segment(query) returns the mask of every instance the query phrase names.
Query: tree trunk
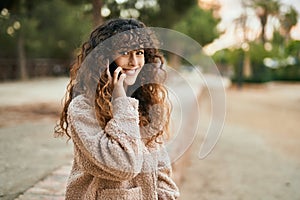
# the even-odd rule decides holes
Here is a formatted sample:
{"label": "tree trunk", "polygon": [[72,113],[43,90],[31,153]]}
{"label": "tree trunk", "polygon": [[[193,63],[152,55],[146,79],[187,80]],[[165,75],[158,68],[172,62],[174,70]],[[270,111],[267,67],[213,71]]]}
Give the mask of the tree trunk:
{"label": "tree trunk", "polygon": [[265,16],[261,16],[260,19],[261,24],[262,28],[261,37],[262,43],[265,44],[266,40],[267,42],[266,33],[266,27],[268,15],[263,15]]}
{"label": "tree trunk", "polygon": [[22,31],[20,31],[18,35],[17,45],[17,49],[18,65],[18,75],[19,79],[23,80],[27,80],[28,78],[28,74],[26,66],[26,57],[25,53],[24,38]]}
{"label": "tree trunk", "polygon": [[93,10],[93,21],[94,27],[96,27],[103,23],[104,21],[103,17],[101,16],[102,0],[92,0]]}
{"label": "tree trunk", "polygon": [[240,56],[238,64],[237,79],[237,85],[238,89],[242,89],[243,85],[244,78],[243,76],[244,72],[242,71],[244,71],[243,67],[244,67],[243,63],[245,54],[244,51]]}
{"label": "tree trunk", "polygon": [[244,70],[243,72],[245,77],[247,78],[251,77],[252,73],[251,66],[251,61],[249,53],[245,52],[244,61]]}

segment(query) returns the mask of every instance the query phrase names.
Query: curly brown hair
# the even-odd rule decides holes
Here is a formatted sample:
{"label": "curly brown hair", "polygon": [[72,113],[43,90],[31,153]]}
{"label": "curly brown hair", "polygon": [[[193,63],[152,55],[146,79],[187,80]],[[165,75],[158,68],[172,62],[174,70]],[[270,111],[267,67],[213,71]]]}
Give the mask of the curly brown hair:
{"label": "curly brown hair", "polygon": [[[114,56],[113,53],[121,49],[126,50],[131,49],[131,50],[143,48],[144,50],[145,64],[140,72],[134,85],[128,87],[127,95],[139,100],[139,110],[140,126],[146,126],[154,120],[163,122],[163,128],[147,139],[147,144],[153,141],[160,142],[161,136],[165,137],[169,137],[169,121],[171,110],[171,104],[170,104],[167,91],[163,84],[166,78],[166,72],[163,68],[164,60],[163,56],[159,53],[158,48],[159,43],[153,32],[147,29],[144,23],[134,19],[113,19],[106,22],[98,27],[92,32],[88,41],[81,46],[81,50],[76,61],[72,66],[70,72],[70,81],[67,87],[67,91],[65,95],[63,109],[60,116],[60,120],[55,128],[55,136],[62,136],[66,135],[70,138],[68,119],[68,107],[73,98],[81,94],[83,94],[92,100],[98,122],[103,129],[107,123],[112,117],[112,103],[111,105],[112,89],[109,83],[108,76],[106,72],[107,60],[111,60]],[[155,120],[151,118],[150,107],[158,104],[163,114],[159,115]]]}

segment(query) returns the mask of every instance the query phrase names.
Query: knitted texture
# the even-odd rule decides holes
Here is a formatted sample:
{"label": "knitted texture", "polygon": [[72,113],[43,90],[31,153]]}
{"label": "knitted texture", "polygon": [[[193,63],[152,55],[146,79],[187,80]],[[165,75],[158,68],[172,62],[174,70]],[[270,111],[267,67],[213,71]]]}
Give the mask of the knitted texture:
{"label": "knitted texture", "polygon": [[[107,124],[104,130],[100,127],[96,117],[94,108],[88,102],[87,98],[81,95],[74,98],[69,106],[68,113],[68,121],[70,125],[71,135],[74,146],[74,157],[73,166],[68,181],[66,191],[66,199],[71,200],[149,200],[170,200],[175,199],[180,195],[177,187],[171,178],[171,167],[168,155],[163,144],[157,144],[149,148],[145,146],[140,133],[147,131],[144,127],[142,131],[139,126],[138,103],[136,99],[128,97],[121,97],[116,99],[112,102],[113,106],[113,117]],[[156,130],[151,124],[149,132],[160,129],[159,126]]]}

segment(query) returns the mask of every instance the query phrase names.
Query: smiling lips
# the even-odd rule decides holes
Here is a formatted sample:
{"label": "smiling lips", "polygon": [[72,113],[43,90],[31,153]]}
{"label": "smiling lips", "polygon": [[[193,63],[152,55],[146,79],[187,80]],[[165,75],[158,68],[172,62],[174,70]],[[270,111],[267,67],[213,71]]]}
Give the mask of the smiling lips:
{"label": "smiling lips", "polygon": [[138,68],[130,69],[124,69],[123,67],[122,71],[128,76],[132,76],[135,75],[136,72]]}

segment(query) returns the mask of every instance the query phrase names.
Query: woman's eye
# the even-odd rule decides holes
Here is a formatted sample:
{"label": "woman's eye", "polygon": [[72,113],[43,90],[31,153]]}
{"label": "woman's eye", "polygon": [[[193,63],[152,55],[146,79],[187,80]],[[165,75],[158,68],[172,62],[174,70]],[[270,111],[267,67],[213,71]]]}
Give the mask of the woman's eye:
{"label": "woman's eye", "polygon": [[143,55],[144,53],[144,51],[142,50],[140,50],[135,53],[138,55]]}
{"label": "woman's eye", "polygon": [[128,55],[130,53],[126,51],[123,51],[118,53],[121,55]]}

